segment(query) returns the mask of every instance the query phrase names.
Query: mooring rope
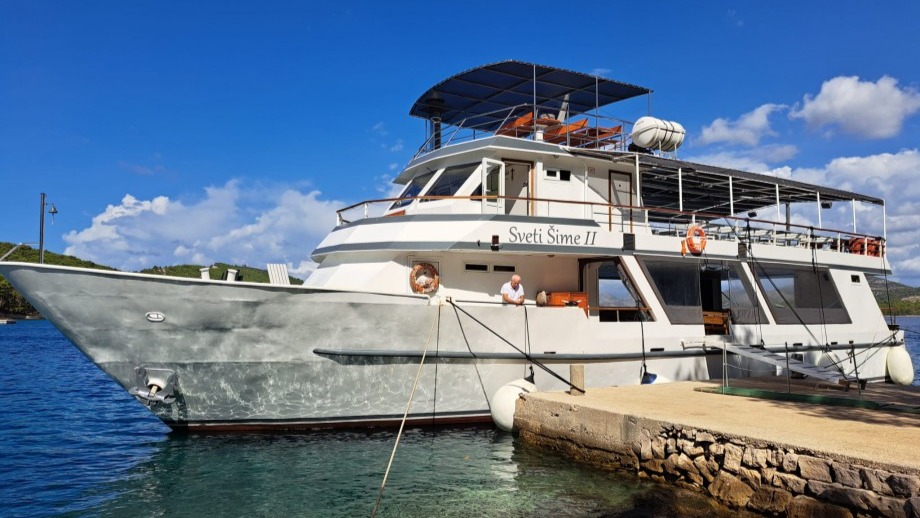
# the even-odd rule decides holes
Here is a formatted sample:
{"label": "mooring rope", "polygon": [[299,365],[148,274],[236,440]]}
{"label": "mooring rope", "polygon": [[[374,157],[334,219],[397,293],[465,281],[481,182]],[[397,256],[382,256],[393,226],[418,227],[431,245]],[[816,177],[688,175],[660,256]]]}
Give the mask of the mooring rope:
{"label": "mooring rope", "polygon": [[[478,360],[478,358],[472,349],[463,327],[458,308],[455,304],[452,304],[458,323],[458,327],[464,340],[466,346],[473,358]],[[480,371],[478,367],[478,361],[474,361],[473,365],[477,375],[486,405],[491,413],[491,404],[489,400],[489,397],[485,388]]]}
{"label": "mooring rope", "polygon": [[468,312],[459,306],[448,297],[447,302],[462,313],[499,339],[517,351],[532,364],[536,365],[543,370],[561,382],[578,391],[585,393],[584,388],[576,386],[552,370],[523,350],[515,345]]}
{"label": "mooring rope", "polygon": [[406,408],[400,426],[385,472],[381,485],[379,489],[376,501],[371,517],[375,517],[381,503],[382,497],[401,437],[418,383],[420,378],[425,361],[428,348],[435,328],[439,326],[441,311],[441,306],[439,303],[436,318],[431,327],[428,336],[417,373],[407,403]]}

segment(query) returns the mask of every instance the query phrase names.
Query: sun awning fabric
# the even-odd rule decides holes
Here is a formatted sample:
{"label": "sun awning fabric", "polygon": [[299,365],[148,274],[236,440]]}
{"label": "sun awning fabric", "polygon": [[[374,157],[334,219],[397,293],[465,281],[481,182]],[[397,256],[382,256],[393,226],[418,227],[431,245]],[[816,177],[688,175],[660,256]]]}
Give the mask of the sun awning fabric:
{"label": "sun awning fabric", "polygon": [[410,115],[430,120],[437,119],[446,124],[494,132],[506,119],[523,115],[534,104],[548,111],[559,111],[567,101],[567,116],[571,117],[615,102],[651,93],[649,89],[592,75],[530,63],[510,60],[478,67],[450,77],[426,91],[412,106]]}

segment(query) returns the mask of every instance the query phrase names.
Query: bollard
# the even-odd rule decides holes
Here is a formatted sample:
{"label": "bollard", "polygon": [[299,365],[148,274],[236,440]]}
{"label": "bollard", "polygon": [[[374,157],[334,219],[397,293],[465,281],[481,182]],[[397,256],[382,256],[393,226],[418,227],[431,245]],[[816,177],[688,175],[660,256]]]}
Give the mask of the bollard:
{"label": "bollard", "polygon": [[585,388],[585,382],[584,365],[578,364],[570,364],[570,383],[574,386],[569,390],[569,394],[575,396],[583,396],[584,392],[575,388],[574,387]]}

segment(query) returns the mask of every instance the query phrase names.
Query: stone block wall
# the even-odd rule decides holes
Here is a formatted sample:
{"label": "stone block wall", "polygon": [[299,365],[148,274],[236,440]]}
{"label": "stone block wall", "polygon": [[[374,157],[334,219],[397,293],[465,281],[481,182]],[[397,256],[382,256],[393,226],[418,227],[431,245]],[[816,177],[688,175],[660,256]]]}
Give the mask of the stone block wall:
{"label": "stone block wall", "polygon": [[550,403],[525,396],[518,403],[515,421],[522,442],[562,451],[577,458],[633,471],[641,477],[703,491],[727,506],[775,516],[808,517],[818,516],[839,517],[883,516],[888,517],[920,517],[920,476],[842,458],[834,459],[822,454],[781,445],[759,443],[747,438],[722,436],[718,432],[691,428],[637,417],[612,414],[570,404]]}

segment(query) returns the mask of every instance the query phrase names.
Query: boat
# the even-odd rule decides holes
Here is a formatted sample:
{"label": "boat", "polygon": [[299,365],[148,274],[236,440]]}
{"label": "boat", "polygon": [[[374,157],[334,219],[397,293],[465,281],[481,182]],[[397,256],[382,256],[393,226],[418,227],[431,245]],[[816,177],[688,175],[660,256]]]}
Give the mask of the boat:
{"label": "boat", "polygon": [[[302,286],[201,278],[194,279],[17,262],[0,262],[0,273],[93,362],[174,431],[201,431],[340,427],[490,421],[491,399],[505,387],[527,377],[538,390],[584,390],[604,386],[792,374],[847,388],[872,382],[901,381],[907,368],[903,331],[885,318],[872,294],[868,276],[891,274],[884,236],[857,232],[857,218],[875,214],[884,228],[884,199],[762,174],[680,160],[677,153],[686,132],[679,123],[648,116],[630,122],[606,115],[617,104],[652,95],[650,89],[589,74],[521,61],[502,61],[467,70],[430,87],[411,107],[410,115],[425,120],[425,140],[394,182],[405,187],[396,198],[367,200],[338,210],[336,225],[310,255],[318,266]],[[825,228],[820,212],[834,204],[853,205],[853,228]],[[500,289],[515,274],[525,289],[524,304],[503,304]],[[812,223],[791,222],[792,210],[812,212]],[[584,366],[584,382],[573,382],[571,366]]]}

